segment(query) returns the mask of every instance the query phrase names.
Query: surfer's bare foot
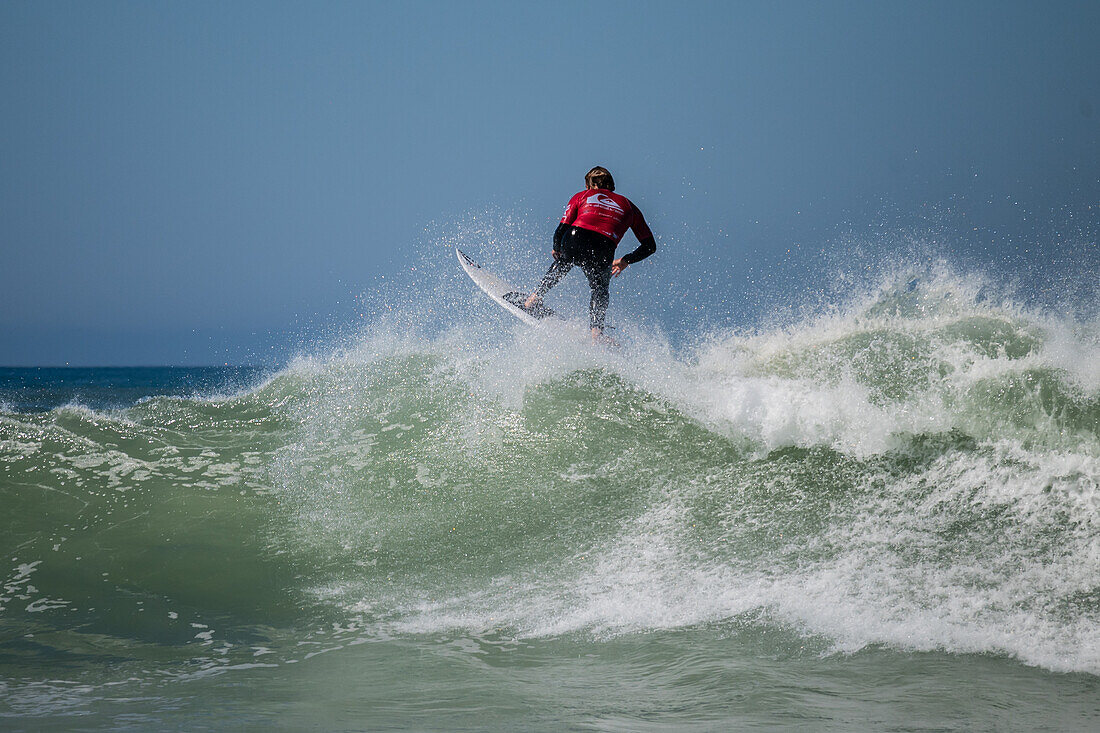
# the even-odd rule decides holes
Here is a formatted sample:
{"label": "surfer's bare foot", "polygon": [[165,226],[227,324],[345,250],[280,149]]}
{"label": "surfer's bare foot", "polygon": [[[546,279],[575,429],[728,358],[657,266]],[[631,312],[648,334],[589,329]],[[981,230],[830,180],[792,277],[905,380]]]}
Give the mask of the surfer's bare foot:
{"label": "surfer's bare foot", "polygon": [[531,294],[525,302],[525,307],[528,309],[532,309],[541,302],[541,298],[540,298],[535,294]]}
{"label": "surfer's bare foot", "polygon": [[614,347],[618,347],[619,345],[615,340],[598,329],[594,328],[591,331],[593,344],[598,345]]}

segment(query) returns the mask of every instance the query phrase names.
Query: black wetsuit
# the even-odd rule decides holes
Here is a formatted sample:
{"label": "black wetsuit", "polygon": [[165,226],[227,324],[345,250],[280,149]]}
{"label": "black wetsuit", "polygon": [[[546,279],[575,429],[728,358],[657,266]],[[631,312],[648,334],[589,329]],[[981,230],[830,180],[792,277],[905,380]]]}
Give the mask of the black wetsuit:
{"label": "black wetsuit", "polygon": [[[591,288],[590,313],[590,327],[601,332],[605,329],[606,312],[609,302],[609,287],[616,244],[614,240],[600,233],[584,228],[571,226],[563,223],[558,225],[554,235],[554,260],[535,293],[540,299],[565,276],[574,265],[581,267]],[[645,239],[636,250],[624,256],[622,260],[628,265],[641,260],[656,251],[655,240],[650,236]]]}

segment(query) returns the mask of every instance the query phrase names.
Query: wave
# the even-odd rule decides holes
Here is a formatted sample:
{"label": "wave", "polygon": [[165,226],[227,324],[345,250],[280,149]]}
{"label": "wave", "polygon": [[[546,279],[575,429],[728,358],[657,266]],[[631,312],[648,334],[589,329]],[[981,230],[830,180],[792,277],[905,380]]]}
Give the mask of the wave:
{"label": "wave", "polygon": [[624,324],[619,350],[596,349],[571,333],[513,329],[490,335],[464,318],[428,335],[383,318],[350,347],[326,356],[303,357],[257,386],[225,398],[156,397],[123,409],[99,411],[73,405],[38,414],[0,412],[0,485],[7,505],[0,624],[55,629],[81,623],[87,634],[202,647],[225,663],[244,664],[258,648],[289,658],[296,646],[272,630],[331,618],[335,637],[501,630],[516,636],[611,635],[706,624],[790,628],[844,653],[879,644],[902,649],[1004,654],[1052,670],[1100,673],[1100,332],[1096,322],[1036,313],[987,299],[981,283],[943,271],[893,277],[845,306],[766,330],[710,333],[678,348],[653,327]]}

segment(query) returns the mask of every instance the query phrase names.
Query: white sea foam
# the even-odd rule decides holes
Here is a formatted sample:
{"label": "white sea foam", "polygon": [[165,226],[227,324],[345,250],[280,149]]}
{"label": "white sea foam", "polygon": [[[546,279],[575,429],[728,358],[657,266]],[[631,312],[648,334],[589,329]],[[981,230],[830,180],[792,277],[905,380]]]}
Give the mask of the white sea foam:
{"label": "white sea foam", "polygon": [[[1095,583],[1100,571],[1100,441],[1096,436],[1097,324],[1062,320],[979,298],[982,281],[941,273],[886,282],[840,307],[774,329],[714,333],[678,350],[657,329],[623,326],[620,350],[594,348],[577,332],[513,328],[495,336],[460,323],[430,337],[382,321],[352,347],[325,357],[299,359],[283,375],[303,382],[293,412],[301,427],[296,443],[281,451],[273,472],[295,512],[302,539],[335,554],[350,553],[365,573],[399,549],[378,544],[394,518],[362,504],[398,490],[460,494],[447,476],[468,456],[503,456],[515,449],[534,455],[552,437],[531,432],[528,401],[557,385],[612,385],[647,406],[640,413],[616,414],[614,400],[593,408],[627,430],[647,415],[676,416],[746,449],[741,455],[758,471],[738,480],[724,464],[663,473],[659,454],[643,468],[631,463],[636,490],[647,497],[644,510],[555,564],[464,580],[465,588],[429,598],[416,588],[363,598],[358,584],[325,583],[324,597],[365,613],[382,613],[387,628],[402,633],[506,627],[521,635],[617,634],[745,618],[760,619],[828,638],[839,652],[881,643],[903,649],[1002,653],[1052,670],[1100,673],[1100,624],[1095,606]],[[619,465],[592,445],[603,464],[576,460],[538,482],[547,491],[579,491]],[[776,480],[775,492],[803,491],[816,528],[778,538],[784,513],[803,511],[789,495],[749,496],[760,480]],[[787,475],[769,467],[773,452],[789,447],[836,456]],[[356,483],[380,456],[396,457],[401,476],[364,485]],[[840,490],[817,482],[819,471],[847,470],[840,496],[813,496]],[[448,537],[427,537],[418,545],[425,563],[448,562],[429,543],[446,544]],[[417,532],[431,531],[434,503],[416,501]],[[699,528],[698,506],[709,491],[710,525]],[[447,507],[448,517],[482,510],[457,503]],[[770,549],[752,545],[757,529],[771,542]],[[426,405],[452,405],[442,415]]]}
{"label": "white sea foam", "polygon": [[[888,484],[846,520],[837,520],[820,537],[802,538],[810,546],[786,548],[802,561],[760,567],[732,556],[720,562],[700,560],[688,511],[690,489],[671,492],[616,536],[585,557],[575,557],[563,572],[540,568],[525,578],[501,578],[474,592],[412,605],[394,628],[408,634],[464,628],[477,631],[502,627],[533,637],[585,632],[599,636],[676,628],[749,616],[831,639],[835,651],[850,653],[876,643],[909,650],[1004,654],[1050,670],[1100,673],[1100,621],[1094,612],[1081,614],[1062,604],[1079,594],[1095,593],[1096,568],[1100,566],[1100,532],[1097,527],[1100,467],[1092,457],[1064,456],[1059,467],[1043,458],[1035,466],[1007,468],[995,451],[975,458],[941,457],[924,472]],[[993,504],[1016,517],[997,537],[974,536],[972,549],[943,538],[961,505],[984,509]],[[1079,524],[1056,549],[1040,550],[1032,545],[1045,527],[1066,515]],[[1062,484],[1055,493],[1041,490],[1042,485]],[[738,523],[737,507],[730,505],[730,521]]]}

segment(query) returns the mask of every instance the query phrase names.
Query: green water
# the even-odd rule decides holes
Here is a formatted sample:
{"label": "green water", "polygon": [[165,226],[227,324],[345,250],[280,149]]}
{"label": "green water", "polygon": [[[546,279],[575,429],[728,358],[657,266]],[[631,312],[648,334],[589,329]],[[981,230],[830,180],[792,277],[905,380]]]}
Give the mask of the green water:
{"label": "green water", "polygon": [[427,339],[376,332],[345,352],[299,361],[278,373],[195,394],[193,375],[96,373],[94,400],[68,375],[6,374],[0,401],[0,729],[269,730],[1095,730],[1100,723],[1100,399],[1095,329],[919,291],[797,328],[753,335],[719,334],[687,352],[675,352],[651,334],[624,334],[620,351],[598,350],[567,335],[518,330],[494,341],[459,328]]}

